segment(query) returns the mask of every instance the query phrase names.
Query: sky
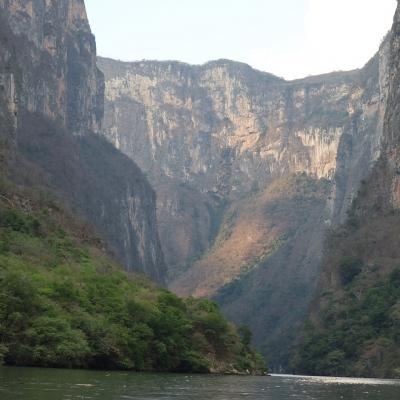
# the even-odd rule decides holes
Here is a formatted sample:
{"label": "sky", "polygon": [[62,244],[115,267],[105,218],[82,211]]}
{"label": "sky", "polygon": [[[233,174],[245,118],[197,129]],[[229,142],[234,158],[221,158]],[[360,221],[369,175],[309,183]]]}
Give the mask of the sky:
{"label": "sky", "polygon": [[85,0],[92,29],[96,36],[98,55],[126,61],[147,60],[177,60],[193,64],[202,64],[208,61],[223,58],[247,63],[253,67],[289,79],[294,79],[334,71],[360,68],[376,53],[383,38],[391,27],[397,0]]}

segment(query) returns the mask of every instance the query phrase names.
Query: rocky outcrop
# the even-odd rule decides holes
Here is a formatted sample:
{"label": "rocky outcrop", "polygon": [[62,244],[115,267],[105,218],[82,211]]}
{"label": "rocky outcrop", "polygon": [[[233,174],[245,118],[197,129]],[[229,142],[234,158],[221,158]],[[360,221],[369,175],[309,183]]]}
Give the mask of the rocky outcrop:
{"label": "rocky outcrop", "polygon": [[103,74],[96,67],[96,45],[88,23],[83,0],[0,0],[1,31],[0,80],[0,97],[5,99],[8,118],[14,118],[14,146],[17,158],[10,169],[11,178],[26,185],[39,186],[54,192],[76,212],[93,224],[106,240],[110,248],[128,270],[142,271],[160,283],[165,280],[165,266],[158,236],[154,192],[137,166],[98,135],[103,118],[104,86]]}

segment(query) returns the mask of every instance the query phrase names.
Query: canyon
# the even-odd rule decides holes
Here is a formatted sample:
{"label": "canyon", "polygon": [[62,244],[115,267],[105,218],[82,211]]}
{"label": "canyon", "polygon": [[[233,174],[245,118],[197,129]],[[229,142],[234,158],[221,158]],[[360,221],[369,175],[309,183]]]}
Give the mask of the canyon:
{"label": "canyon", "polygon": [[105,115],[103,133],[110,142],[139,165],[155,189],[161,242],[169,269],[168,286],[178,294],[214,298],[221,304],[226,314],[238,324],[246,324],[252,328],[256,344],[276,367],[286,364],[297,336],[296,332],[304,319],[319,277],[325,232],[346,220],[346,213],[360,186],[360,182],[367,177],[375,161],[379,158],[388,87],[389,36],[382,43],[379,51],[363,69],[347,72],[339,72],[293,81],[286,81],[270,74],[254,70],[247,65],[220,59],[197,67],[178,62],[143,61],[130,63],[98,58],[98,65],[105,75]]}
{"label": "canyon", "polygon": [[[397,240],[399,197],[398,158],[398,96],[399,12],[392,30],[383,40],[378,52],[362,69],[289,81],[231,60],[217,60],[198,66],[175,61],[122,62],[97,56],[95,39],[91,31],[83,0],[0,0],[0,172],[18,186],[49,193],[93,227],[101,238],[102,249],[122,264],[127,271],[141,272],[180,295],[214,299],[233,323],[249,326],[254,334],[254,342],[276,372],[294,366],[299,372],[336,374],[340,373],[394,375],[395,363],[385,371],[377,359],[395,354],[393,344],[383,341],[363,349],[362,360],[378,367],[355,366],[352,370],[335,370],[346,359],[344,354],[322,354],[330,362],[316,366],[305,356],[317,350],[306,346],[324,339],[330,325],[323,316],[340,321],[354,298],[361,299],[374,280],[390,279],[400,256],[390,244]],[[361,271],[347,287],[341,274],[344,265]],[[319,332],[318,338],[302,332],[305,320]]]}

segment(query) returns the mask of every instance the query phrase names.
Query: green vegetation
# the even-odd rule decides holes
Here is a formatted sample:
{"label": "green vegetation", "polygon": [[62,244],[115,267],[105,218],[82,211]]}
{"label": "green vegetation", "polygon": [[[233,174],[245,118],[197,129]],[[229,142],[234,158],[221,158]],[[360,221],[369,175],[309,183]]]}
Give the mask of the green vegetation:
{"label": "green vegetation", "polygon": [[340,264],[339,268],[339,272],[341,279],[341,281],[343,285],[347,285],[349,284],[361,273],[362,269],[362,260],[355,258],[349,257],[345,257]]}
{"label": "green vegetation", "polygon": [[329,233],[326,242],[323,262],[324,268],[317,297],[314,302],[306,329],[293,362],[294,369],[299,373],[333,375],[341,375],[386,378],[396,378],[400,376],[400,326],[399,322],[400,298],[400,247],[396,245],[400,236],[400,212],[392,206],[391,178],[385,157],[381,157],[377,162],[368,180],[361,182],[361,187],[349,210],[347,222]]}
{"label": "green vegetation", "polygon": [[[323,328],[307,327],[306,338],[294,362],[296,369],[308,374],[317,374],[330,375],[398,377],[400,365],[400,269],[396,269],[386,278],[375,282],[372,286],[360,292],[357,285],[353,282],[355,273],[345,274],[346,293],[340,300],[331,304],[325,312],[322,320]],[[359,271],[359,264],[343,264],[345,265]]]}
{"label": "green vegetation", "polygon": [[[267,357],[272,368],[288,367],[294,346],[299,337],[298,331],[306,315],[308,305],[311,300],[312,284],[311,276],[316,274],[317,250],[322,244],[322,236],[321,217],[324,213],[327,198],[331,189],[331,183],[325,179],[318,180],[304,174],[293,174],[272,181],[263,189],[245,196],[231,204],[225,213],[219,236],[222,240],[213,248],[211,254],[193,267],[191,273],[185,281],[179,281],[180,287],[189,287],[195,282],[200,282],[195,289],[202,288],[211,289],[208,293],[220,304],[226,315],[238,324],[248,324],[256,335],[257,346]],[[206,267],[210,273],[204,274]],[[316,229],[321,235],[315,234]]]}
{"label": "green vegetation", "polygon": [[156,287],[143,277],[125,273],[104,254],[102,241],[95,238],[88,228],[67,214],[54,202],[39,195],[31,197],[18,191],[10,192],[10,186],[2,181],[0,189],[0,361],[9,365],[51,367],[117,369],[152,371],[207,372],[211,371],[260,373],[264,370],[264,360],[250,348],[248,334],[241,337],[233,326],[225,320],[215,303],[208,300],[181,299],[165,290]]}

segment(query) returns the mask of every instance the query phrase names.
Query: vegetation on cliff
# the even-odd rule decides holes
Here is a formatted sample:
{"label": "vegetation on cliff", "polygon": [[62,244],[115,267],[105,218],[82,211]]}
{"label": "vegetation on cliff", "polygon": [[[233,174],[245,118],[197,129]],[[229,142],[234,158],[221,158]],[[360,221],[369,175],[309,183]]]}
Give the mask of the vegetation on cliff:
{"label": "vegetation on cliff", "polygon": [[298,372],[316,374],[362,376],[391,378],[400,376],[400,249],[398,245],[400,236],[399,145],[400,109],[399,105],[400,61],[399,49],[400,43],[400,7],[395,15],[393,28],[388,36],[390,53],[388,61],[388,84],[389,90],[386,107],[381,154],[367,180],[363,181],[348,213],[347,222],[329,235],[325,248],[324,267],[317,294],[302,344],[294,361],[294,366]]}
{"label": "vegetation on cliff", "polygon": [[55,201],[42,194],[33,194],[14,187],[3,179],[0,186],[0,359],[8,365],[75,368],[89,368],[188,372],[263,372],[264,364],[262,358],[250,348],[248,333],[244,329],[241,335],[225,320],[215,303],[207,300],[181,299],[165,290],[158,288],[143,277],[126,273],[105,255],[102,242],[94,237],[89,228],[64,211]]}
{"label": "vegetation on cliff", "polygon": [[322,317],[322,327],[316,329],[313,325],[309,325],[304,343],[295,361],[295,367],[304,373],[340,376],[359,376],[400,377],[400,352],[399,348],[400,338],[400,268],[394,271],[387,277],[377,281],[363,291],[354,283],[348,284],[343,298],[330,304]]}
{"label": "vegetation on cliff", "polygon": [[[236,323],[248,325],[254,333],[254,342],[263,354],[267,355],[269,366],[277,371],[287,366],[290,358],[293,344],[298,340],[298,331],[305,317],[314,287],[323,235],[325,202],[330,189],[330,183],[325,180],[316,180],[303,173],[282,178],[273,182],[264,190],[253,193],[250,209],[248,199],[244,199],[237,208],[238,212],[232,224],[228,218],[221,228],[221,232],[232,232],[219,247],[213,260],[220,258],[228,265],[235,265],[235,259],[241,268],[235,275],[227,275],[232,270],[222,270],[231,281],[217,292],[214,298],[228,317]],[[210,266],[220,266],[221,262],[208,262]]]}
{"label": "vegetation on cliff", "polygon": [[384,192],[387,188],[387,164],[383,158],[377,164],[370,179],[363,183],[350,211],[347,223],[330,234],[326,242],[324,262],[324,270],[311,315],[306,327],[301,345],[293,361],[293,367],[298,372],[309,374],[392,378],[400,376],[400,248],[395,245],[400,235],[400,212],[391,207]]}

